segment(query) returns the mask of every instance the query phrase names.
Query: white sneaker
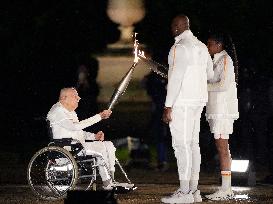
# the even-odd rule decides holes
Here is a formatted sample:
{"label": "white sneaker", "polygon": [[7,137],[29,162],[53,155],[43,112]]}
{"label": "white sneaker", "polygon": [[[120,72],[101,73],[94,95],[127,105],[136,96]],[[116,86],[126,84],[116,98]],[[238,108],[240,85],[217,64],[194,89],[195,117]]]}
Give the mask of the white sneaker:
{"label": "white sneaker", "polygon": [[197,190],[193,193],[192,193],[194,200],[194,202],[202,202],[202,198],[200,194],[200,190]]}
{"label": "white sneaker", "polygon": [[219,190],[212,194],[208,195],[206,195],[206,199],[207,197],[208,199],[216,201],[221,200],[228,200],[233,198],[234,196],[234,194],[231,188],[227,190],[224,191],[224,190],[220,188]]}
{"label": "white sneaker", "polygon": [[191,190],[188,194],[184,194],[179,188],[178,190],[174,192],[171,196],[165,197],[164,196],[161,200],[161,202],[166,203],[172,204],[177,203],[193,203],[194,201],[193,194],[192,196]]}

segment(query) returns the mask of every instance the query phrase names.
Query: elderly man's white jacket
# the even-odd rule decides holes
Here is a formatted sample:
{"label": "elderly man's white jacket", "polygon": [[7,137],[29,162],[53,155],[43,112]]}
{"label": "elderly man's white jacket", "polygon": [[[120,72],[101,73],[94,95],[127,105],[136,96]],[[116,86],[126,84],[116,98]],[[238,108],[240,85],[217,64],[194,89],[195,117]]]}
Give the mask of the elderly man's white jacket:
{"label": "elderly man's white jacket", "polygon": [[85,120],[79,121],[77,115],[75,111],[69,111],[65,108],[64,108],[60,102],[56,102],[58,103],[54,104],[48,113],[47,118],[50,122],[50,125],[52,129],[54,139],[68,138],[72,138],[78,140],[83,144],[86,140],[95,140],[95,136],[94,133],[90,133],[85,131],[83,131],[83,129],[92,125],[100,121],[102,117],[98,114]]}
{"label": "elderly man's white jacket", "polygon": [[175,43],[172,47],[169,53],[168,60],[169,67],[168,76],[167,94],[165,104],[166,107],[171,107],[189,105],[204,105],[208,100],[207,84],[207,80],[213,77],[213,66],[211,58],[208,52],[207,47],[194,36],[190,30],[187,30],[175,38]]}

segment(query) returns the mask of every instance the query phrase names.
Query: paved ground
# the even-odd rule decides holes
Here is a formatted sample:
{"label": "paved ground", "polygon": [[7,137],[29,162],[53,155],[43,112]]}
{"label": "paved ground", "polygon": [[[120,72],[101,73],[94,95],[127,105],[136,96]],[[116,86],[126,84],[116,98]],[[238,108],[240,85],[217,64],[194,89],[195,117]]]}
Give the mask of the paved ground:
{"label": "paved ground", "polygon": [[[161,173],[152,170],[134,169],[128,173],[134,183],[135,182],[138,187],[136,191],[125,194],[120,194],[116,195],[117,200],[119,204],[128,204],[133,203],[146,204],[161,203],[160,198],[176,190],[178,184],[176,172],[173,170],[167,172]],[[53,201],[52,202],[40,200],[32,193],[30,188],[26,185],[7,185],[0,185],[0,204],[45,204],[49,203],[56,204],[64,204],[64,200]],[[273,186],[257,184],[255,187],[246,187],[238,186],[232,187],[236,195],[236,199],[230,201],[220,202],[221,204],[228,203],[263,203],[273,203]],[[216,189],[218,184],[218,180],[212,175],[202,173],[200,181],[200,189],[203,195],[208,194],[212,192]],[[203,203],[220,203],[205,200]]]}
{"label": "paved ground", "polygon": [[[166,195],[170,192],[176,190],[176,185],[164,184],[138,184],[138,189],[133,192],[126,194],[120,194],[116,196],[119,204],[124,204],[137,203],[141,204],[148,203],[146,204],[161,203],[160,198]],[[1,196],[0,201],[1,204],[12,204],[10,203],[19,204],[45,204],[49,203],[56,204],[62,204],[65,202],[63,200],[55,201],[46,201],[40,200],[35,197],[30,190],[28,186],[23,185],[23,186],[10,185],[8,186],[1,186],[0,189]],[[236,195],[236,199],[229,201],[221,201],[222,204],[227,203],[263,203],[273,203],[273,190],[272,186],[258,186],[254,188],[242,187],[235,187],[233,188]],[[201,185],[200,188],[203,194],[203,195],[211,192],[215,190],[216,186]],[[205,200],[201,203],[220,203]]]}

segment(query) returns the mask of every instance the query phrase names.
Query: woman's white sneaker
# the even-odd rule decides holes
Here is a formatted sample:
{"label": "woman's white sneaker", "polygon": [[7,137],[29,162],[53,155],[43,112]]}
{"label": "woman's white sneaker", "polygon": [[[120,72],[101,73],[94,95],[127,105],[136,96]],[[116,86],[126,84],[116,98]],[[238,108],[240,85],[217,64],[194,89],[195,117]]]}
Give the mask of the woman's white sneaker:
{"label": "woman's white sneaker", "polygon": [[229,200],[234,198],[234,194],[231,188],[227,190],[224,190],[220,188],[219,190],[212,194],[204,196],[210,200],[218,201],[221,200]]}

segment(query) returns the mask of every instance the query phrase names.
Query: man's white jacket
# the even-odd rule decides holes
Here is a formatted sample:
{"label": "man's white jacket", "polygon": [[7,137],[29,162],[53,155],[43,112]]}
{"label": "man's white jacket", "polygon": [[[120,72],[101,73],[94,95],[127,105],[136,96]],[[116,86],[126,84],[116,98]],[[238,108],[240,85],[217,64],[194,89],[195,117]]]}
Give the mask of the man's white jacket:
{"label": "man's white jacket", "polygon": [[168,76],[167,94],[165,104],[166,107],[171,107],[189,105],[195,105],[200,106],[204,105],[208,100],[207,84],[207,80],[213,78],[213,64],[207,48],[204,44],[195,37],[190,30],[187,30],[175,38],[175,43],[172,47],[169,53],[168,60],[169,67]]}
{"label": "man's white jacket", "polygon": [[60,102],[56,102],[58,103],[54,104],[48,113],[47,118],[50,122],[50,125],[52,129],[54,139],[70,138],[75,139],[79,141],[83,144],[84,144],[85,140],[95,140],[95,134],[89,132],[83,131],[83,129],[92,125],[100,121],[101,119],[100,115],[98,114],[85,120],[79,121],[77,115],[75,111],[69,111],[65,108],[63,106]]}

